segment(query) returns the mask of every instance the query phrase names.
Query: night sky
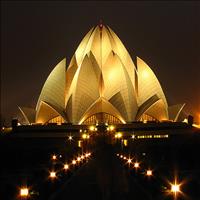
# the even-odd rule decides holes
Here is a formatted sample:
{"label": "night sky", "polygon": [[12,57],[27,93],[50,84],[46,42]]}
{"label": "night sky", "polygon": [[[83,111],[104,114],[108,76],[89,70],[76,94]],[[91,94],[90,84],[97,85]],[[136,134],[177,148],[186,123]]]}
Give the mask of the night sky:
{"label": "night sky", "polygon": [[10,122],[12,118],[18,116],[18,105],[35,107],[38,98],[43,85],[47,77],[57,63],[66,57],[68,63],[82,39],[92,26],[96,26],[102,18],[104,24],[109,25],[119,37],[132,57],[138,56],[144,60],[152,69],[160,82],[166,96],[169,105],[181,103],[186,103],[185,112],[194,116],[199,123],[200,119],[200,2],[191,2],[187,1],[179,2],[123,2],[118,1],[102,2],[91,2],[87,1],[65,2],[48,1],[40,2],[15,2],[1,2],[1,116],[3,121]]}

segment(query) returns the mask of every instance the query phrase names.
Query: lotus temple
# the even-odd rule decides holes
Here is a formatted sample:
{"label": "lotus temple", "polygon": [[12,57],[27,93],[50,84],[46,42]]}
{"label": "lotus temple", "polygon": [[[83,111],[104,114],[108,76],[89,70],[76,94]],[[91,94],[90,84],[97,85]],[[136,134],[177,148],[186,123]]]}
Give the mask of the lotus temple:
{"label": "lotus temple", "polygon": [[117,124],[124,124],[136,121],[178,121],[179,116],[185,104],[169,106],[163,90],[158,79],[150,67],[139,57],[134,58],[134,62],[122,42],[110,27],[100,24],[90,30],[85,36],[80,43],[69,63],[66,62],[66,58],[64,58],[54,67],[44,83],[35,108],[19,107],[24,119],[24,124],[42,124],[55,123],[59,124],[66,123],[89,125],[100,123]]}

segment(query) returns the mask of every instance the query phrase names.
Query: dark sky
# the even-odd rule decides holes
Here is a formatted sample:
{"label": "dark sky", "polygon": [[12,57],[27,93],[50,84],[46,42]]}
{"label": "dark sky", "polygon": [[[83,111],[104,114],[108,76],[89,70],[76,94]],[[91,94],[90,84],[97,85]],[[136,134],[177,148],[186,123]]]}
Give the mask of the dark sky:
{"label": "dark sky", "polygon": [[144,60],[151,68],[155,73],[161,84],[169,104],[187,103],[185,109],[186,113],[194,115],[200,122],[200,3],[187,1],[167,2],[130,2],[132,1],[122,2],[118,1],[102,2],[77,1],[73,2],[46,1],[42,2],[37,1],[33,2],[1,2],[1,112],[2,118],[8,121],[17,116],[18,111],[17,106],[35,106],[42,87],[47,77],[56,64],[66,56],[68,63],[81,40],[91,27],[97,25],[102,18],[104,24],[106,24],[110,26],[122,41],[132,57],[138,56]]}

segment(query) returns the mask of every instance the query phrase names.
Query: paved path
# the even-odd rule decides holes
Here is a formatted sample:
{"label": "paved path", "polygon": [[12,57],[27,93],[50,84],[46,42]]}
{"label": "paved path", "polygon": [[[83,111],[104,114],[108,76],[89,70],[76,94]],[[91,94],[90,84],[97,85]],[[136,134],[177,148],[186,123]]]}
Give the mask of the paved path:
{"label": "paved path", "polygon": [[52,195],[49,200],[63,200],[70,199],[77,200],[81,199],[94,200],[127,200],[131,199],[144,200],[148,200],[152,197],[144,191],[143,187],[136,182],[138,181],[133,179],[130,181],[125,168],[120,165],[119,162],[114,153],[113,148],[111,145],[103,143],[104,144],[100,144],[101,148],[96,151],[89,162],[79,170],[77,172],[71,179],[67,181],[61,186],[59,190]]}

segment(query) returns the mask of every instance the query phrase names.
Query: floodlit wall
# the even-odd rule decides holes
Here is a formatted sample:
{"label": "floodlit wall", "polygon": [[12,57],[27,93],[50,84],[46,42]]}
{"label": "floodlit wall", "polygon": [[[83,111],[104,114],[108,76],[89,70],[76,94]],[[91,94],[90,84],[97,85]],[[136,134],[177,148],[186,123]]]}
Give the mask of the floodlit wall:
{"label": "floodlit wall", "polygon": [[62,61],[57,64],[48,77],[43,87],[37,104],[36,109],[38,111],[40,104],[41,101],[48,103],[51,105],[53,105],[59,109],[59,110],[63,110],[64,109],[65,101],[65,95],[64,97],[65,92],[66,74],[65,76],[66,70],[66,59],[63,59]]}
{"label": "floodlit wall", "polygon": [[153,72],[150,68],[143,60],[138,57],[137,58],[138,77],[138,103],[139,107],[141,105],[147,100],[151,97],[156,94],[161,101],[160,100],[159,106],[155,107],[155,111],[150,111],[156,114],[156,108],[159,108],[159,112],[160,114],[162,109],[162,116],[158,117],[160,118],[154,117],[158,119],[162,118],[164,119],[168,119],[168,111],[167,109],[168,107],[166,99],[160,84],[157,78]]}

